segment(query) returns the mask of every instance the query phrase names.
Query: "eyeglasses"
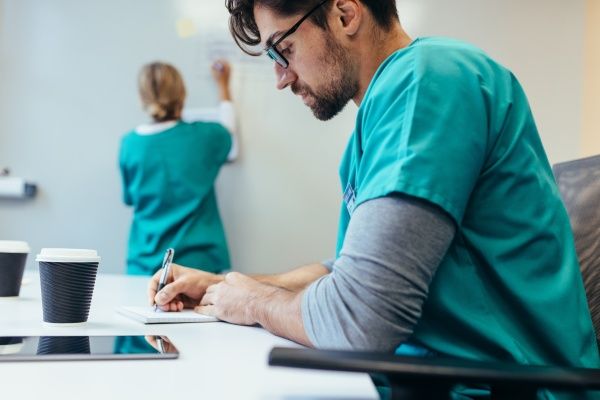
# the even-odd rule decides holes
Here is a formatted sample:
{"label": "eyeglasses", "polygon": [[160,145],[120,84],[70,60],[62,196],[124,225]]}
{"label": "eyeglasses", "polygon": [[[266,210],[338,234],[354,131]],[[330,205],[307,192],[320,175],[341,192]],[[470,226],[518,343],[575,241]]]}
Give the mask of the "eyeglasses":
{"label": "eyeglasses", "polygon": [[289,65],[288,60],[277,50],[277,46],[285,39],[294,33],[306,19],[307,19],[317,10],[329,0],[324,0],[313,8],[286,32],[275,42],[269,46],[265,50],[266,54],[274,61],[282,67],[282,68],[287,69]]}

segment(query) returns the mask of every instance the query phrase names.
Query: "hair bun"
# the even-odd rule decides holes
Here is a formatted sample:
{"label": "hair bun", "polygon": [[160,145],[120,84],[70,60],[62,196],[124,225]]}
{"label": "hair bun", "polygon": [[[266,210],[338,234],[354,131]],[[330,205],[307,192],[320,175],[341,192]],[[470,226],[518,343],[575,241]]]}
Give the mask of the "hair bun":
{"label": "hair bun", "polygon": [[150,115],[154,118],[159,120],[165,117],[167,113],[167,112],[164,107],[159,104],[155,103],[154,103],[147,105],[147,110]]}
{"label": "hair bun", "polygon": [[160,62],[153,62],[142,67],[138,79],[140,99],[146,112],[150,114],[156,123],[169,120],[177,120],[181,118],[181,113],[186,95],[185,86],[180,73],[172,65]]}

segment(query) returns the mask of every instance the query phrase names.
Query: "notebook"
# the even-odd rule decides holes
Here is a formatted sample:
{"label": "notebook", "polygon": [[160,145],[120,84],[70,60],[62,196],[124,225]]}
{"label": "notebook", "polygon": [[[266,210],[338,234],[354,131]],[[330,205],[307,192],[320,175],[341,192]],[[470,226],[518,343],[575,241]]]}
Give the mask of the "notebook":
{"label": "notebook", "polygon": [[121,314],[145,324],[176,323],[190,323],[213,322],[219,321],[217,318],[197,313],[192,310],[184,310],[180,312],[166,312],[159,310],[154,312],[154,307],[121,307],[116,310]]}

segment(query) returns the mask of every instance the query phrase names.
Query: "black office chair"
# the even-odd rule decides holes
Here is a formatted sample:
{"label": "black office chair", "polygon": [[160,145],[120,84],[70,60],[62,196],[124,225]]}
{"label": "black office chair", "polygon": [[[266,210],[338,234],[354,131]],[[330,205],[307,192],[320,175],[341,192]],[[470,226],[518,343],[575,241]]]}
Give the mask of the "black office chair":
{"label": "black office chair", "polygon": [[[488,363],[453,359],[404,357],[389,354],[346,351],[324,351],[308,349],[274,348],[269,355],[269,365],[324,370],[359,372],[384,376],[391,386],[392,399],[447,399],[452,388],[457,384],[472,385],[487,385],[490,389],[492,399],[535,400],[539,389],[572,391],[579,390],[600,390],[600,369],[530,366],[502,363]],[[574,231],[577,250],[589,305],[597,335],[600,330],[600,156],[597,156],[558,164],[554,166],[554,173]]]}
{"label": "black office chair", "polygon": [[592,157],[556,164],[553,169],[563,201],[567,209],[575,238],[576,247],[588,302],[599,345],[600,323],[600,155]]}
{"label": "black office chair", "polygon": [[538,390],[543,388],[558,390],[600,390],[600,369],[569,368],[521,365],[509,363],[491,363],[458,359],[434,357],[429,358],[397,356],[392,354],[350,351],[342,351],[276,347],[270,352],[268,365],[322,370],[367,373],[384,377],[391,389],[391,397],[395,400],[428,400],[449,399],[452,388],[459,384],[477,387],[484,385],[490,388],[492,400],[532,400],[537,399]]}

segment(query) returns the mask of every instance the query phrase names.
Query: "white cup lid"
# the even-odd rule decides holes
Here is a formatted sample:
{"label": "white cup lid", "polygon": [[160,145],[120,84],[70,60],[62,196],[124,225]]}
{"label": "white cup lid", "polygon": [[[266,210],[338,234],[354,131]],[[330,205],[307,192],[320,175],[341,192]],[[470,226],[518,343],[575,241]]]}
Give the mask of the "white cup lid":
{"label": "white cup lid", "polygon": [[96,250],[82,249],[73,249],[51,248],[43,248],[37,256],[35,261],[42,262],[72,262],[89,263],[100,262],[100,258],[98,255]]}
{"label": "white cup lid", "polygon": [[30,248],[27,242],[21,241],[10,241],[0,240],[0,253],[30,253]]}

